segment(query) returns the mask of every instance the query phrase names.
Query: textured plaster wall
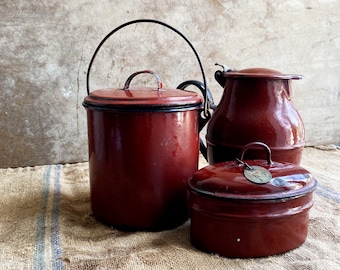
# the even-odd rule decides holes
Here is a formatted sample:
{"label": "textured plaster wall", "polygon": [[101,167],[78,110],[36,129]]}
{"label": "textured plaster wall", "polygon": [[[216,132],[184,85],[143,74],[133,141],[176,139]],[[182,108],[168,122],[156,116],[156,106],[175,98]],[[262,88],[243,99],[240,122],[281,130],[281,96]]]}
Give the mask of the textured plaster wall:
{"label": "textured plaster wall", "polygon": [[[0,168],[53,163],[83,161],[87,159],[87,132],[85,111],[81,104],[86,94],[86,71],[93,52],[103,37],[117,26],[134,19],[147,18],[161,20],[175,27],[191,40],[201,57],[206,73],[208,86],[212,91],[217,103],[223,90],[214,80],[215,62],[220,62],[235,68],[264,67],[276,69],[283,72],[304,74],[305,80],[293,82],[293,100],[305,123],[307,141],[309,145],[317,144],[336,143],[340,141],[340,0],[253,0],[224,1],[220,0],[164,1],[145,0],[141,1],[127,0],[123,1],[111,0],[95,1],[85,0],[61,1],[33,0],[29,1],[19,0],[12,1],[2,0],[0,4],[0,143]],[[188,79],[201,79],[197,61],[189,47],[178,35],[158,25],[143,24],[128,27],[119,31],[108,42],[99,53],[91,73],[91,89],[102,87],[121,87],[125,80],[132,72],[148,68],[160,73],[166,87],[174,88],[181,82]],[[134,83],[155,83],[147,76],[143,76]]]}

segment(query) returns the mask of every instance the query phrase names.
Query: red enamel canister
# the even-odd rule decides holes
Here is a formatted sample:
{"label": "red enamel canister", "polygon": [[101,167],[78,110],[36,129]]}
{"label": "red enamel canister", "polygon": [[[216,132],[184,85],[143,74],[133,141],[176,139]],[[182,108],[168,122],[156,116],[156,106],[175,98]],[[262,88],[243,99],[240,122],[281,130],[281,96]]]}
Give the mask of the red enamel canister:
{"label": "red enamel canister", "polygon": [[[195,92],[185,90],[164,88],[161,79],[155,72],[148,70],[136,72],[129,77],[122,88],[111,88],[89,91],[89,78],[91,66],[97,53],[106,40],[114,33],[126,26],[137,23],[155,23],[166,27],[180,35],[190,46],[194,52],[200,66],[204,83],[205,77],[201,62],[196,51],[188,39],[176,29],[160,21],[142,19],[128,22],[114,29],[99,44],[90,62],[87,75],[87,89],[88,95],[84,100],[83,104],[87,111],[91,206],[94,216],[103,222],[118,228],[130,230],[159,230],[173,228],[185,222],[188,218],[187,197],[188,199],[187,182],[198,169],[199,140],[199,131],[208,120],[210,115],[208,110],[206,88],[200,89],[203,96]],[[157,87],[130,87],[130,83],[133,78],[141,73],[152,74],[157,80]]]}
{"label": "red enamel canister", "polygon": [[[309,172],[301,167],[292,163],[271,161],[270,149],[262,143],[249,143],[244,147],[239,159],[210,165],[196,172],[188,184],[190,192],[190,209],[191,221],[190,234],[193,245],[202,250],[228,257],[262,257],[282,253],[298,247],[305,241],[308,231],[309,211],[313,204],[312,194],[316,187],[317,182]],[[259,146],[265,147],[267,154],[267,160],[243,160],[244,152]]]}
{"label": "red enamel canister", "polygon": [[[126,229],[140,229],[155,230],[173,228],[183,223],[188,218],[187,205],[187,182],[198,168],[199,136],[198,130],[199,116],[199,111],[202,107],[203,101],[202,97],[195,92],[176,89],[169,89],[163,88],[159,76],[151,71],[143,71],[132,74],[127,81],[123,89],[104,89],[92,91],[85,99],[83,105],[87,108],[88,127],[91,205],[94,216],[105,223]],[[151,73],[155,75],[158,81],[158,87],[152,88],[131,88],[129,84],[133,77],[140,73]]]}

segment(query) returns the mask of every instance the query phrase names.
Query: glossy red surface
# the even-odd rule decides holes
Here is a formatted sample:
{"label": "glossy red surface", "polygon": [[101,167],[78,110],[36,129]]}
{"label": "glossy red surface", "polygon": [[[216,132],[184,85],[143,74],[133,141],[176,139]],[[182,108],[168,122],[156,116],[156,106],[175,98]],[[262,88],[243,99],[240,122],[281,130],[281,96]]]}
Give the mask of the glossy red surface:
{"label": "glossy red surface", "polygon": [[191,192],[190,197],[191,213],[191,220],[190,235],[192,244],[198,248],[207,252],[221,255],[227,257],[237,257],[242,258],[261,257],[273,255],[282,253],[298,247],[305,241],[308,233],[309,210],[313,204],[311,192],[304,196],[289,200],[275,201],[266,200],[258,201],[219,200],[208,197],[203,197],[195,192]]}
{"label": "glossy red surface", "polygon": [[294,164],[274,162],[270,164],[265,160],[245,160],[249,166],[260,166],[269,170],[272,176],[271,180],[265,184],[255,184],[246,179],[243,174],[245,166],[232,161],[210,165],[196,172],[193,177],[188,183],[190,194],[189,200],[191,223],[190,231],[191,241],[196,247],[205,251],[228,257],[262,257],[282,253],[300,246],[306,239],[308,230],[309,210],[313,206],[312,194],[316,187],[317,182],[308,171]]}
{"label": "glossy red surface", "polygon": [[302,196],[314,190],[317,183],[313,176],[306,170],[299,166],[289,163],[274,162],[269,164],[264,160],[246,160],[245,162],[251,166],[259,166],[268,170],[271,174],[271,180],[265,184],[256,184],[246,179],[244,175],[245,166],[236,161],[231,161],[214,164],[201,169],[194,174],[193,178],[189,180],[189,188],[200,193],[218,198],[224,198],[242,200],[280,200],[298,196]]}
{"label": "glossy red surface", "polygon": [[[103,222],[122,229],[135,230],[157,230],[168,229],[178,226],[188,219],[187,198],[187,182],[198,168],[199,136],[198,132],[199,112],[202,108],[203,98],[195,92],[177,89],[165,89],[158,74],[149,70],[134,72],[126,81],[123,89],[102,89],[91,92],[84,100],[83,104],[87,110],[90,177],[91,207],[94,215]],[[142,73],[151,73],[157,78],[157,88],[130,88],[131,79]]]}
{"label": "glossy red surface", "polygon": [[199,139],[198,134],[198,110],[191,110],[175,112],[125,112],[109,111],[87,108],[88,122],[89,154],[91,205],[93,213],[99,220],[119,228],[131,230],[154,230],[169,229],[179,225],[188,219],[187,198],[187,182],[198,168]]}
{"label": "glossy red surface", "polygon": [[[268,145],[272,151],[272,159],[276,161],[288,162],[296,164],[300,163],[305,140],[304,126],[301,117],[293,105],[290,100],[290,79],[283,79],[278,76],[289,76],[280,73],[275,75],[267,70],[262,70],[260,74],[258,69],[256,69],[257,73],[247,69],[246,72],[225,72],[226,82],[224,92],[220,102],[208,125],[206,138],[207,144],[208,160],[210,164],[235,159],[244,145],[254,141],[261,141]],[[264,159],[263,151],[255,149],[247,152],[246,159]]]}
{"label": "glossy red surface", "polygon": [[155,106],[162,106],[166,107],[173,106],[195,106],[195,104],[201,104],[202,100],[201,96],[194,92],[185,90],[173,89],[169,89],[161,88],[163,89],[151,88],[142,88],[138,88],[120,89],[109,88],[96,90],[90,93],[90,95],[85,98],[85,102],[86,102],[94,106],[104,106],[108,108],[115,106],[123,106],[127,107],[138,106],[143,106],[143,108]]}
{"label": "glossy red surface", "polygon": [[226,72],[224,75],[226,77],[232,77],[237,78],[235,77],[241,78],[245,77],[250,78],[257,78],[278,79],[302,79],[303,77],[302,75],[294,74],[285,74],[275,70],[264,68],[250,68],[246,69],[240,70]]}

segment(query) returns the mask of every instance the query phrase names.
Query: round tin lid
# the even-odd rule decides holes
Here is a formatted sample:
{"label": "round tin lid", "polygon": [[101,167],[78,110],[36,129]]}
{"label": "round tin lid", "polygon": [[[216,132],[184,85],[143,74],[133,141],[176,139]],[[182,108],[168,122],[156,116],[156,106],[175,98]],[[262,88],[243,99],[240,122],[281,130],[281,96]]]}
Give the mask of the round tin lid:
{"label": "round tin lid", "polygon": [[224,72],[223,74],[225,77],[242,78],[246,77],[249,78],[259,78],[278,79],[302,79],[303,77],[302,75],[294,74],[285,74],[275,70],[264,68],[249,68],[247,69]]}
{"label": "round tin lid", "polygon": [[[243,161],[239,159],[235,161],[228,161],[210,165],[197,171],[188,183],[189,189],[198,192],[199,194],[222,198],[248,200],[274,200],[301,196],[313,191],[316,188],[317,182],[311,174],[302,167],[289,163],[272,162],[270,157],[266,160],[251,160]],[[254,143],[246,145],[247,148]],[[244,150],[241,155],[243,158]]]}
{"label": "round tin lid", "polygon": [[[125,110],[129,111],[134,110],[139,110],[143,111],[150,110],[155,111],[184,110],[201,108],[203,103],[203,98],[197,93],[192,91],[177,89],[171,89],[163,88],[160,77],[154,72],[148,70],[137,72],[131,75],[126,82],[124,88],[120,89],[109,88],[92,91],[84,100],[83,105],[90,108],[110,110]],[[131,88],[129,85],[133,77],[141,73],[152,73],[157,79],[158,87],[151,88],[147,87],[139,88]]]}

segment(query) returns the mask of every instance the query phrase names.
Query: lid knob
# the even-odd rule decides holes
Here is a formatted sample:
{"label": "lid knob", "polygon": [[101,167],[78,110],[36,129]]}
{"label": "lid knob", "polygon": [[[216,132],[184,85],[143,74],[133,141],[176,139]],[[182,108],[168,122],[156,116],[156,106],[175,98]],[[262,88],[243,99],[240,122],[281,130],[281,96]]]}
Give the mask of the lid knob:
{"label": "lid knob", "polygon": [[140,74],[145,73],[153,74],[157,80],[158,86],[158,92],[163,86],[162,81],[159,75],[153,71],[149,70],[144,70],[142,71],[138,71],[130,75],[126,81],[124,85],[123,91],[124,90],[128,90],[131,82],[134,77]]}

